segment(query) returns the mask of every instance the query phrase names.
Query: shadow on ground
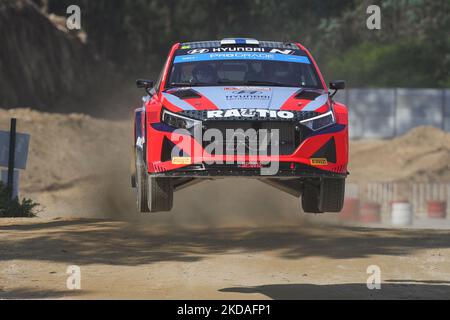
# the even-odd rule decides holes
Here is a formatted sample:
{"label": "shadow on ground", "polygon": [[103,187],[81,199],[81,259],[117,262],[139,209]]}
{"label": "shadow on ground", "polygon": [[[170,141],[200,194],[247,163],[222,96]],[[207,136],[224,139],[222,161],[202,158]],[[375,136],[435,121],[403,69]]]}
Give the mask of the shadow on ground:
{"label": "shadow on ground", "polygon": [[66,296],[72,299],[77,296],[84,294],[86,294],[86,291],[76,290],[67,291],[57,290],[53,290],[45,289],[45,290],[29,288],[20,288],[16,289],[12,289],[5,291],[0,290],[0,299],[8,299],[12,300],[17,299],[23,300],[24,299],[64,299]]}
{"label": "shadow on ground", "polygon": [[450,231],[442,230],[406,230],[370,229],[355,227],[305,225],[292,227],[211,229],[192,230],[182,229],[161,229],[154,226],[136,223],[95,220],[57,220],[53,221],[20,223],[0,226],[0,261],[17,260],[36,260],[88,264],[135,265],[153,263],[163,261],[198,261],[211,254],[223,254],[229,252],[270,252],[284,259],[298,259],[314,256],[321,256],[335,259],[364,258],[373,255],[405,255],[421,249],[437,249],[450,247]]}
{"label": "shadow on ground", "polygon": [[251,287],[242,287],[226,288],[219,290],[220,292],[252,294],[258,293],[275,300],[302,300],[317,299],[321,300],[332,299],[342,300],[347,299],[367,300],[388,299],[447,299],[450,295],[450,285],[446,282],[437,283],[433,285],[424,283],[419,284],[416,280],[409,283],[383,283],[380,290],[369,290],[365,284],[358,284],[354,283],[325,285],[301,284],[284,284],[266,285]]}

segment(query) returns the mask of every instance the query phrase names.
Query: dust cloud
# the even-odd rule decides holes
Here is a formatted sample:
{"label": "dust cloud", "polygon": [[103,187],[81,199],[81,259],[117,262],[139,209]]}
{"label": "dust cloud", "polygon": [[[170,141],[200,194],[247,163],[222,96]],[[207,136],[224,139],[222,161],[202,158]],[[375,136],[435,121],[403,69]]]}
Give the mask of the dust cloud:
{"label": "dust cloud", "polygon": [[21,178],[21,186],[22,196],[30,197],[43,205],[42,217],[83,218],[93,218],[135,221],[137,223],[149,223],[157,226],[180,227],[226,227],[290,225],[302,222],[300,205],[298,199],[268,186],[254,179],[234,178],[213,181],[207,180],[191,187],[176,192],[174,196],[174,209],[171,213],[142,214],[136,213],[135,195],[130,183],[130,170],[132,143],[132,120],[122,121],[102,120],[79,114],[49,114],[28,109],[0,110],[0,126],[6,128],[9,117],[18,117],[19,131],[31,134],[29,165]]}

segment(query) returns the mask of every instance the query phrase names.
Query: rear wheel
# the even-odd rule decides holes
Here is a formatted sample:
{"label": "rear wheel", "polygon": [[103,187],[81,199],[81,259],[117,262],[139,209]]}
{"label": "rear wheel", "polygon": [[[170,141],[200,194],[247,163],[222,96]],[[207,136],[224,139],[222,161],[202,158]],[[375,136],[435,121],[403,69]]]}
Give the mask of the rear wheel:
{"label": "rear wheel", "polygon": [[302,207],[305,213],[314,213],[335,212],[337,213],[341,211],[343,207],[345,194],[345,179],[341,178],[324,178],[317,184],[305,184],[302,196]]}
{"label": "rear wheel", "polygon": [[147,184],[148,196],[147,195],[148,202],[148,207],[150,212],[164,212],[171,211],[173,207],[173,179],[169,178],[151,177],[147,176]]}

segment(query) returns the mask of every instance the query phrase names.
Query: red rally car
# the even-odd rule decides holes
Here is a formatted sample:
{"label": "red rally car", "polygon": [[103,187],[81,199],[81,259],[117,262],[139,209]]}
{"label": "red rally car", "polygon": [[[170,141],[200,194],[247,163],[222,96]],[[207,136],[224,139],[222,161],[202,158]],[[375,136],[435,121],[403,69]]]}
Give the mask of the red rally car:
{"label": "red rally car", "polygon": [[298,43],[287,43],[240,38],[213,41],[178,43],[173,46],[157,81],[137,80],[137,87],[146,89],[142,107],[135,110],[132,176],[132,185],[137,191],[137,205],[140,212],[170,211],[173,206],[173,192],[208,179],[216,179],[228,177],[241,177],[254,178],[301,199],[303,211],[309,213],[340,212],[343,207],[348,158],[348,114],[347,107],[333,100],[334,94],[345,87],[345,81],[332,81],[329,87],[333,92],[329,91],[316,63],[307,49]]}

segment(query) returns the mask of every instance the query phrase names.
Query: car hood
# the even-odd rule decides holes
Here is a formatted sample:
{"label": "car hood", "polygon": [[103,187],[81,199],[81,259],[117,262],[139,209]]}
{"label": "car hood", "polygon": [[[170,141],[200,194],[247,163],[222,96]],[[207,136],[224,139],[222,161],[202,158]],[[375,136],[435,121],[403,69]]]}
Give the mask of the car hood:
{"label": "car hood", "polygon": [[175,88],[167,90],[163,93],[163,104],[167,107],[173,107],[170,109],[185,110],[203,110],[238,109],[261,109],[326,112],[330,103],[328,94],[325,90],[315,89],[306,89],[291,87],[260,87],[238,86],[224,86],[222,87],[197,87]]}

